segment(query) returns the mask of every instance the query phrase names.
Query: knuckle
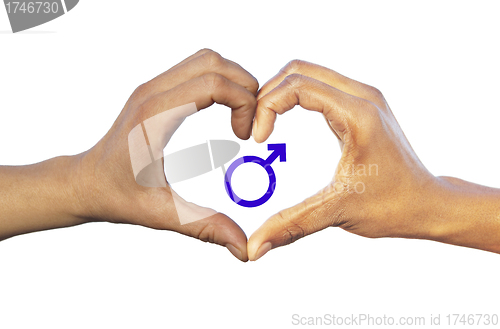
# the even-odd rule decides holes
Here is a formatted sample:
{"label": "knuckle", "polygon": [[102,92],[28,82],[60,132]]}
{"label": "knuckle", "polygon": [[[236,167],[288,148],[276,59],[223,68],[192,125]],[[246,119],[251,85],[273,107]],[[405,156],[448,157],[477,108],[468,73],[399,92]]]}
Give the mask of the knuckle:
{"label": "knuckle", "polygon": [[279,211],[277,215],[282,226],[283,230],[282,229],[283,234],[281,238],[285,241],[285,244],[290,244],[305,236],[305,232],[303,228],[297,223],[289,219],[287,215],[283,211]]}
{"label": "knuckle", "polygon": [[133,93],[133,97],[142,97],[146,95],[149,88],[147,83],[143,83],[136,88]]}
{"label": "knuckle", "polygon": [[372,86],[367,86],[367,88],[370,94],[374,97],[378,99],[382,99],[384,98],[382,92],[378,89]]}
{"label": "knuckle", "polygon": [[211,69],[217,68],[223,65],[225,61],[223,57],[218,53],[214,51],[210,50],[208,51],[202,55],[204,62],[205,66]]}
{"label": "knuckle", "polygon": [[285,67],[283,69],[284,72],[289,74],[297,72],[301,72],[300,71],[304,63],[304,61],[298,59],[294,59],[287,63]]}
{"label": "knuckle", "polygon": [[215,231],[213,227],[211,225],[207,224],[208,225],[204,225],[195,236],[198,239],[202,241],[207,242],[214,243],[215,241]]}
{"label": "knuckle", "polygon": [[158,94],[145,100],[138,108],[138,113],[141,117],[143,119],[147,119],[149,114],[151,113],[155,113],[161,110],[165,105],[165,98],[162,96],[165,94]]}
{"label": "knuckle", "polygon": [[216,73],[211,72],[206,74],[202,76],[203,82],[206,88],[210,90],[216,89],[221,87],[224,83],[224,78],[220,75]]}
{"label": "knuckle", "polygon": [[196,54],[201,55],[202,55],[208,52],[213,52],[213,50],[208,48],[204,48],[200,49],[200,50],[196,52]]}
{"label": "knuckle", "polygon": [[[360,111],[358,116],[357,125],[359,129],[359,132],[364,132],[360,135],[367,137],[366,141],[367,145],[373,142],[371,135],[379,130],[381,125],[382,117],[381,119],[382,114],[380,109],[376,105],[370,101],[364,99],[359,101],[360,103],[358,107]],[[361,143],[362,138],[357,141]]]}
{"label": "knuckle", "polygon": [[249,97],[248,102],[248,110],[255,111],[256,107],[257,107],[257,103],[258,103],[256,98],[252,96],[253,97]]}
{"label": "knuckle", "polygon": [[288,85],[290,87],[296,87],[299,85],[303,82],[304,76],[300,74],[296,73],[293,73],[289,75],[284,79],[284,83]]}
{"label": "knuckle", "polygon": [[257,106],[257,102],[255,98],[256,97],[249,97],[244,99],[244,105],[239,108],[238,107],[239,116],[244,117],[246,117],[251,116],[253,120]]}
{"label": "knuckle", "polygon": [[271,113],[269,112],[264,112],[266,115],[267,116],[269,117],[272,112],[275,112],[281,114],[283,113],[279,110],[283,107],[278,106],[280,105],[272,99],[269,99],[267,102],[266,107],[272,111]]}
{"label": "knuckle", "polygon": [[256,93],[259,89],[259,84],[256,78],[252,76],[252,80],[249,86],[249,88],[252,92]]}

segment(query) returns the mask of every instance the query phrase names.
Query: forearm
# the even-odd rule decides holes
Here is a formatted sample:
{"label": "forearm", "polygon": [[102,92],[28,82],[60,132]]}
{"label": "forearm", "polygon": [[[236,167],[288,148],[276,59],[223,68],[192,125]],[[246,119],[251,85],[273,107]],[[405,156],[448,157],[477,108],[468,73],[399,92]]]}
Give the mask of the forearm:
{"label": "forearm", "polygon": [[432,204],[430,216],[432,225],[429,231],[429,239],[446,243],[475,248],[500,253],[500,190],[475,184],[451,177],[438,177],[437,181],[438,187]]}
{"label": "forearm", "polygon": [[0,241],[16,235],[43,230],[72,226],[84,223],[84,219],[77,216],[80,206],[75,187],[76,175],[76,168],[78,168],[78,157],[58,157],[36,164],[25,166],[0,166]]}

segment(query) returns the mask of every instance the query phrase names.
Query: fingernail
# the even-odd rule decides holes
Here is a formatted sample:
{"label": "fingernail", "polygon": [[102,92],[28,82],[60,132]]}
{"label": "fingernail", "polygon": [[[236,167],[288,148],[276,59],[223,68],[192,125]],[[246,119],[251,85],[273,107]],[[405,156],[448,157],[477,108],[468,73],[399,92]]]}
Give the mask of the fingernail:
{"label": "fingernail", "polygon": [[237,258],[241,260],[242,258],[242,254],[240,250],[235,247],[231,244],[229,244],[229,243],[225,245],[228,250]]}
{"label": "fingernail", "polygon": [[259,248],[257,252],[256,257],[254,260],[255,261],[259,259],[267,253],[272,248],[272,244],[269,242],[265,242],[267,243],[262,244]]}

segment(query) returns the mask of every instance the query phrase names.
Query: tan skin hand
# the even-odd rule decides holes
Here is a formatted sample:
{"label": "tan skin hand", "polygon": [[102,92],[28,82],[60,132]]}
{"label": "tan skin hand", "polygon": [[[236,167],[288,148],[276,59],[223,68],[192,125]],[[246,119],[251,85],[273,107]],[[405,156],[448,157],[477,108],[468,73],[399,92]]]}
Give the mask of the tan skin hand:
{"label": "tan skin hand", "polygon": [[170,188],[151,188],[138,185],[134,179],[129,152],[127,136],[134,127],[146,119],[169,109],[195,102],[199,111],[215,103],[223,104],[232,109],[232,126],[235,133],[241,139],[249,139],[256,105],[256,95],[258,88],[258,83],[255,78],[235,63],[225,59],[215,52],[206,49],[198,52],[154,79],[140,86],[130,98],[111,129],[95,147],[80,156],[79,177],[83,178],[78,191],[82,203],[81,215],[91,220],[121,223],[136,224],[156,229],[171,230],[206,241],[226,246],[236,257],[243,261],[247,261],[246,236],[239,226],[228,217],[220,213],[205,219],[181,225],[176,213]]}
{"label": "tan skin hand", "polygon": [[[457,188],[458,180],[435,177],[425,168],[411,147],[382,94],[375,88],[350,79],[331,70],[311,63],[296,60],[289,63],[259,91],[256,115],[253,126],[253,138],[260,143],[265,141],[272,132],[277,113],[282,114],[298,105],[308,110],[321,112],[335,135],[339,138],[342,154],[333,179],[325,188],[296,206],[282,211],[268,219],[249,239],[248,252],[250,260],[255,260],[263,256],[270,249],[289,244],[305,236],[331,226],[340,227],[352,233],[371,238],[388,237],[423,238],[499,252],[500,233],[497,206],[500,195],[498,190],[467,183],[470,192],[466,196],[463,188]],[[463,200],[472,203],[475,198],[490,198],[491,204],[483,210],[487,225],[479,231],[466,220],[466,214],[461,221],[459,214],[453,216],[454,222],[448,220],[449,210],[442,206],[448,202],[463,204]],[[489,243],[477,238],[480,233],[490,237]],[[478,195],[473,192],[481,189]]]}
{"label": "tan skin hand", "polygon": [[[79,155],[55,158],[28,166],[0,166],[0,240],[26,233],[77,225],[93,221],[135,224],[157,229],[170,230],[227,247],[232,254],[242,261],[258,259],[271,249],[291,243],[302,237],[331,226],[338,227],[365,237],[398,237],[427,239],[500,253],[500,190],[471,183],[450,177],[434,177],[422,164],[408,142],[383,96],[377,89],[345,77],[327,68],[301,61],[292,61],[257,92],[259,86],[255,78],[237,64],[210,50],[204,49],[191,56],[164,73],[137,88],[107,134],[91,149]],[[325,188],[296,206],[282,211],[268,219],[247,241],[246,235],[234,221],[220,213],[181,226],[173,200],[173,193],[160,173],[159,177],[167,187],[144,187],[136,183],[129,154],[128,135],[141,122],[173,108],[195,102],[198,111],[218,102],[232,109],[231,123],[237,138],[248,139],[252,130],[256,142],[264,142],[272,132],[276,117],[298,105],[308,110],[321,112],[340,143],[342,154],[337,168],[332,168],[333,180]],[[200,209],[190,203],[187,209]]]}

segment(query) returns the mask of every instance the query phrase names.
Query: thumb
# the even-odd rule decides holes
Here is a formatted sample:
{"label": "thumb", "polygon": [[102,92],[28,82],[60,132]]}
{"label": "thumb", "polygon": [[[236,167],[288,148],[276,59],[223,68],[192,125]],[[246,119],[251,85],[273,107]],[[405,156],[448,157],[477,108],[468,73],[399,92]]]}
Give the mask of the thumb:
{"label": "thumb", "polygon": [[238,224],[237,224],[227,216],[221,213],[218,213],[206,218],[180,226],[174,230],[182,234],[196,238],[205,242],[208,242],[220,245],[226,247],[235,257],[244,262],[248,261],[247,248],[247,238],[245,234]]}
{"label": "thumb", "polygon": [[212,209],[203,207],[187,201],[182,198],[171,188],[172,198],[171,206],[176,209],[170,210],[177,215],[177,220],[175,226],[170,229],[185,235],[193,237],[203,241],[218,244],[226,247],[235,257],[244,262],[248,261],[247,250],[247,238],[241,227],[227,216]]}
{"label": "thumb", "polygon": [[[282,246],[290,244],[305,236],[321,230],[331,225],[335,222],[333,218],[338,218],[342,212],[335,210],[338,199],[335,193],[328,193],[327,187],[315,195],[305,200],[296,206],[283,210],[269,218],[266,222],[253,233],[248,242],[247,248],[249,260],[254,261],[260,258],[270,250]],[[336,217],[332,212],[338,214]]]}

